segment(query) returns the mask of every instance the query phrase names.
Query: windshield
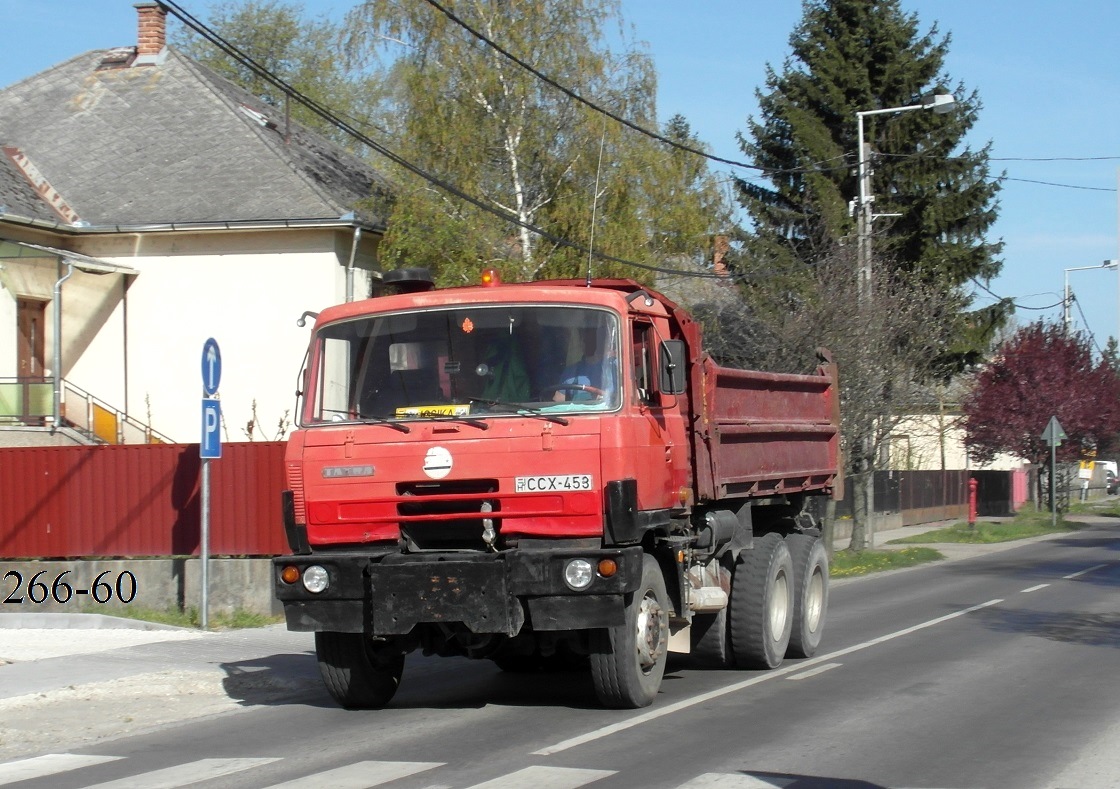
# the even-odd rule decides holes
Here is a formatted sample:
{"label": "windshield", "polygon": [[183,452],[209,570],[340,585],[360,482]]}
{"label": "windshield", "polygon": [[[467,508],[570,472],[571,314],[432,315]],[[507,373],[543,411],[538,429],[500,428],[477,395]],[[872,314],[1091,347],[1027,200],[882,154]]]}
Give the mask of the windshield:
{"label": "windshield", "polygon": [[607,310],[578,307],[487,305],[363,317],[326,325],[317,332],[316,373],[304,418],[311,423],[370,420],[465,417],[478,414],[571,413],[610,410],[619,406],[619,329],[617,316]]}

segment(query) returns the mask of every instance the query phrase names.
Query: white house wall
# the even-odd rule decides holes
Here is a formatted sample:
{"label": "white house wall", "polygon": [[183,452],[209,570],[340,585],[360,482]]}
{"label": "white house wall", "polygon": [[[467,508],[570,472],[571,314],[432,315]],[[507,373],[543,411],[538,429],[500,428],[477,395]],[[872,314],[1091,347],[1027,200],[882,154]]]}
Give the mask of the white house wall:
{"label": "white house wall", "polygon": [[[176,254],[181,249],[197,249],[196,243],[169,242],[169,256],[98,256],[133,267],[139,272],[127,295],[128,403],[130,415],[150,426],[178,442],[198,442],[201,430],[201,353],[206,338],[213,337],[221,348],[222,374],[219,391],[223,415],[223,441],[247,441],[247,425],[256,412],[255,441],[276,438],[282,422],[293,423],[297,377],[310,335],[311,323],[300,329],[295,322],[305,310],[317,311],[345,299],[345,269],[333,251],[325,251],[321,233],[317,245],[308,243],[305,251],[236,252],[227,254]],[[93,340],[68,376],[78,386],[119,407],[124,408],[122,357],[125,304],[120,304],[105,330]],[[369,274],[357,272],[354,290],[361,295],[368,293]],[[291,250],[291,237],[284,246]]]}
{"label": "white house wall", "polygon": [[[1026,466],[1026,461],[1008,454],[1000,454],[988,464],[978,464],[968,458],[965,443],[966,433],[960,425],[960,416],[915,415],[900,421],[890,435],[890,467],[894,470],[963,470],[1012,470]],[[942,467],[942,455],[944,455],[944,467]]]}

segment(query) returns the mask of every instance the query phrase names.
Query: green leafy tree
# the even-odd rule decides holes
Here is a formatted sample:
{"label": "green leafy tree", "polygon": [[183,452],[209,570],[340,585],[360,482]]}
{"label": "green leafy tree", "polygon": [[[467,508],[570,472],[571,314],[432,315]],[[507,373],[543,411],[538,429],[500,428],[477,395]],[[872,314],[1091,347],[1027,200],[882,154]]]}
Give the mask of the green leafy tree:
{"label": "green leafy tree", "polygon": [[[955,295],[958,313],[968,308],[964,287],[973,277],[990,278],[998,273],[1000,244],[984,240],[996,217],[998,185],[989,178],[989,145],[975,152],[963,143],[981,108],[979,97],[942,71],[951,37],[939,35],[936,25],[922,35],[916,15],[902,12],[899,0],[805,0],[803,18],[790,39],[792,53],[779,72],[768,67],[765,90],[758,91],[760,119],[750,118],[747,133],[738,137],[743,151],[763,169],[760,179],[739,178],[739,197],[753,224],[748,246],[751,256],[787,279],[775,280],[783,299],[813,263],[839,243],[854,243],[855,220],[848,203],[858,195],[856,112],[913,105],[933,93],[954,93],[958,101],[954,112],[909,111],[865,118],[865,140],[870,147],[875,214],[899,214],[876,220],[873,237],[878,265],[889,265],[893,274],[920,277]],[[975,361],[987,338],[974,336],[977,329],[990,329],[999,323],[1007,309],[1001,304],[987,314],[961,319],[957,360]]]}
{"label": "green leafy tree", "polygon": [[[474,280],[480,265],[496,265],[509,280],[581,275],[590,263],[587,249],[647,265],[659,265],[668,254],[701,249],[729,214],[714,182],[693,154],[687,162],[677,152],[597,113],[496,51],[427,2],[367,0],[349,16],[348,53],[364,61],[377,56],[392,65],[392,132],[400,155],[437,179],[437,184],[409,172],[399,173],[400,194],[381,253],[385,265],[426,265],[446,284]],[[506,0],[443,3],[464,23],[547,77],[638,125],[655,129],[655,75],[650,57],[635,47],[616,55],[604,44],[603,26],[619,19],[615,0],[549,0],[519,5],[514,13]],[[595,276],[639,276],[644,272],[619,263],[594,261]],[[695,142],[685,122],[674,119],[669,133]]]}
{"label": "green leafy tree", "polygon": [[[384,76],[344,57],[341,47],[344,26],[325,17],[308,19],[302,4],[275,0],[224,0],[211,5],[207,25],[265,69],[305,96],[368,127],[383,127]],[[205,65],[279,109],[290,112],[293,119],[349,148],[356,148],[357,142],[296,101],[288,102],[282,90],[187,27],[179,26],[172,29],[171,42],[190,58]]]}

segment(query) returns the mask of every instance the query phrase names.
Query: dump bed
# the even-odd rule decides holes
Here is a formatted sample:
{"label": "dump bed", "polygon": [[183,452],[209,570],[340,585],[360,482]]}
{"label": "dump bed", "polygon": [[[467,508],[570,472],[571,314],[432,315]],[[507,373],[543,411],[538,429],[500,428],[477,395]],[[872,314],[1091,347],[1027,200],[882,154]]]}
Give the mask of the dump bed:
{"label": "dump bed", "polygon": [[705,353],[693,362],[694,444],[698,499],[751,498],[805,492],[841,496],[838,387],[836,367],[822,350],[823,362],[812,375],[770,373],[721,367]]}

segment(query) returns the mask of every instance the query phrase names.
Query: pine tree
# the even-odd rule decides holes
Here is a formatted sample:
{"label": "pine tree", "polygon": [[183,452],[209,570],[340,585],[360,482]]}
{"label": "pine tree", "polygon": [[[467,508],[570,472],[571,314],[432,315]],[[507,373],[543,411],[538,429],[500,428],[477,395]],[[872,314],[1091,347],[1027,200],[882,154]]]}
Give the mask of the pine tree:
{"label": "pine tree", "polygon": [[779,73],[768,67],[765,91],[758,91],[761,119],[749,119],[747,135],[740,135],[741,150],[762,168],[761,180],[739,178],[740,200],[753,222],[751,254],[779,271],[799,272],[837,243],[854,243],[855,223],[848,204],[858,193],[856,112],[912,105],[931,93],[954,93],[958,108],[949,114],[915,111],[866,117],[865,139],[872,149],[874,208],[876,214],[901,214],[896,218],[881,218],[874,224],[875,261],[900,274],[915,275],[949,289],[959,288],[975,277],[987,279],[998,273],[1000,245],[984,239],[996,217],[998,184],[988,178],[989,145],[973,152],[963,142],[981,107],[977,94],[952,81],[942,68],[951,41],[934,27],[921,35],[916,15],[901,12],[899,0],[806,0],[802,21],[791,37],[792,54]]}

